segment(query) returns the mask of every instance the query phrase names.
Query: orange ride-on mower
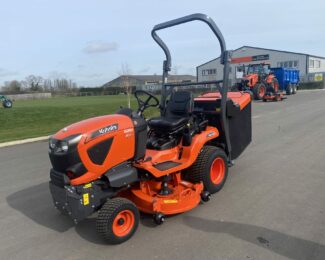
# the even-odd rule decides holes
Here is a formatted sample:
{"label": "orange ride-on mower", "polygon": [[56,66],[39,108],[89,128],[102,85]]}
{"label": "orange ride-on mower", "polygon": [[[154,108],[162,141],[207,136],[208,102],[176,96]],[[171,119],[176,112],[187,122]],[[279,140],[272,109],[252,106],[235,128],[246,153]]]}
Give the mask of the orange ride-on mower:
{"label": "orange ride-on mower", "polygon": [[263,97],[263,102],[272,101],[276,101],[274,102],[281,101],[283,101],[281,100],[286,99],[286,96],[281,92],[280,91],[276,92],[275,92],[273,88],[269,87],[267,90],[267,91]]}
{"label": "orange ride-on mower", "polygon": [[[264,103],[265,102],[270,101],[276,101],[274,102],[281,101],[284,99],[286,99],[286,96],[280,91],[278,82],[274,77],[273,82],[273,83],[275,82],[277,84],[270,84],[266,85],[266,91],[262,99]],[[270,75],[274,76],[273,74]]]}
{"label": "orange ride-on mower", "polygon": [[250,64],[244,69],[245,73],[244,77],[238,85],[237,83],[237,88],[242,91],[251,91],[255,100],[263,100],[263,99],[267,92],[270,92],[270,88],[272,92],[277,93],[279,92],[279,85],[278,81],[275,76],[270,70],[270,65],[262,63],[260,64]]}
{"label": "orange ride-on mower", "polygon": [[[135,232],[139,223],[139,212],[151,214],[157,224],[163,223],[166,215],[172,215],[188,211],[197,206],[201,201],[205,202],[209,200],[211,195],[221,190],[227,178],[228,168],[251,141],[251,100],[248,93],[227,93],[230,54],[227,50],[223,36],[211,18],[202,14],[194,14],[157,25],[152,29],[152,36],[163,50],[166,56],[163,66],[163,80],[160,107],[161,116],[146,121],[142,113],[149,107],[156,107],[160,104],[156,97],[146,91],[138,90],[134,94],[138,102],[137,112],[122,107],[116,114],[92,118],[67,126],[51,137],[49,141],[49,156],[53,167],[50,172],[50,189],[55,206],[62,212],[68,214],[76,223],[98,211],[96,228],[108,243],[116,244],[128,240]],[[203,21],[209,26],[220,42],[222,61],[224,65],[224,80],[220,81],[176,84],[169,84],[167,80],[171,65],[171,58],[169,50],[156,31],[196,20]],[[215,84],[219,92],[206,94],[194,99],[192,93],[186,90],[190,85]]]}

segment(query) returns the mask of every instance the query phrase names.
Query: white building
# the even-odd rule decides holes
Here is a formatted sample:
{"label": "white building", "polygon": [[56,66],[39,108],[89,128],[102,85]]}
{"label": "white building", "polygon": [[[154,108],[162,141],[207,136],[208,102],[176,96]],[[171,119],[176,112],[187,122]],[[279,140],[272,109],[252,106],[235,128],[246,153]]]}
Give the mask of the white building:
{"label": "white building", "polygon": [[[272,67],[287,67],[299,69],[301,82],[310,81],[322,81],[325,75],[325,57],[316,56],[307,54],[262,48],[247,46],[243,46],[233,51],[232,55],[232,59],[230,67],[230,85],[234,84],[240,76],[240,71],[243,65],[262,63],[268,64]],[[223,66],[220,62],[220,57],[219,57],[201,65],[197,66],[197,80],[200,81],[221,80],[223,75]]]}

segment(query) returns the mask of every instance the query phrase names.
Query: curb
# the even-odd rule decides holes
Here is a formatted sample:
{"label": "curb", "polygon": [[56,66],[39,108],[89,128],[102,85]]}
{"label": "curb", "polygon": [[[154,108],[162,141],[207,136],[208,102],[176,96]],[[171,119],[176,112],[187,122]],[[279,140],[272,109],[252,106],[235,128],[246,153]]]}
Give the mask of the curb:
{"label": "curb", "polygon": [[309,92],[324,91],[325,89],[325,88],[321,89],[301,89],[300,91],[298,87],[297,93],[298,92]]}
{"label": "curb", "polygon": [[0,143],[0,148],[12,146],[20,144],[24,144],[29,143],[40,141],[46,140],[50,137],[48,136],[41,136],[43,137],[30,138],[21,140],[13,141],[2,143]]}

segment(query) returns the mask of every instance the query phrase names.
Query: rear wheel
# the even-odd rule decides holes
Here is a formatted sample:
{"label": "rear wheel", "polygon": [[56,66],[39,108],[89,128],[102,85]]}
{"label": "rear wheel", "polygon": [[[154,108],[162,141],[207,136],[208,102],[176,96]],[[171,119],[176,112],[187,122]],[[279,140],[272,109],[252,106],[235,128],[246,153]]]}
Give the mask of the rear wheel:
{"label": "rear wheel", "polygon": [[227,178],[228,172],[227,157],[224,151],[220,148],[212,146],[203,146],[202,150],[194,164],[189,168],[182,173],[183,179],[193,183],[198,183],[202,181],[204,185],[204,189],[210,193],[213,194],[221,190],[225,183]]}
{"label": "rear wheel", "polygon": [[292,94],[296,94],[297,92],[297,85],[294,84],[293,87]]}
{"label": "rear wheel", "polygon": [[262,83],[257,83],[253,88],[254,97],[256,100],[260,100],[263,99],[264,96],[266,92],[266,88],[264,84]]}
{"label": "rear wheel", "polygon": [[6,108],[11,108],[12,106],[12,101],[10,100],[7,100],[3,101],[3,107]]}
{"label": "rear wheel", "polygon": [[293,88],[292,84],[288,84],[286,88],[286,94],[289,95],[293,94]]}
{"label": "rear wheel", "polygon": [[107,242],[111,244],[119,244],[129,239],[135,232],[139,224],[139,212],[135,205],[130,201],[126,199],[122,198],[115,198],[107,201],[101,208],[97,218],[96,225],[97,232],[102,235]]}

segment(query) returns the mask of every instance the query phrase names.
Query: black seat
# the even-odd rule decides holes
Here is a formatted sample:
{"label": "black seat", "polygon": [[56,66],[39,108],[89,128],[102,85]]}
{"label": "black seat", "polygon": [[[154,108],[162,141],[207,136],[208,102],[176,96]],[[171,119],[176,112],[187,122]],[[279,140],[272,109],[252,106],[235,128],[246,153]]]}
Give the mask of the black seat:
{"label": "black seat", "polygon": [[167,104],[164,112],[162,117],[153,118],[149,120],[148,124],[150,128],[157,132],[173,132],[187,124],[190,116],[193,110],[193,96],[191,92],[185,91],[176,91],[178,92],[173,92]]}

